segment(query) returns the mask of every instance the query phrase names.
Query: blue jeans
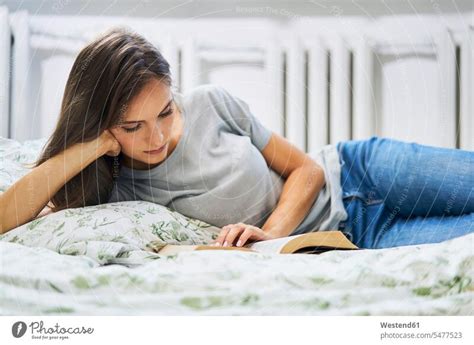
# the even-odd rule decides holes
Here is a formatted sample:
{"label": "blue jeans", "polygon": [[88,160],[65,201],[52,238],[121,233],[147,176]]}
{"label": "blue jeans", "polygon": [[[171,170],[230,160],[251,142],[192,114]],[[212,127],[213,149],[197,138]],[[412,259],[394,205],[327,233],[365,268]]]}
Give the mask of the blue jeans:
{"label": "blue jeans", "polygon": [[436,243],[473,232],[474,228],[474,152],[464,150],[435,147],[378,137],[372,137],[366,140],[340,141],[337,145],[341,167],[341,180],[343,203],[348,215],[347,220],[340,223],[339,229],[355,244],[361,248],[381,248],[428,243]]}

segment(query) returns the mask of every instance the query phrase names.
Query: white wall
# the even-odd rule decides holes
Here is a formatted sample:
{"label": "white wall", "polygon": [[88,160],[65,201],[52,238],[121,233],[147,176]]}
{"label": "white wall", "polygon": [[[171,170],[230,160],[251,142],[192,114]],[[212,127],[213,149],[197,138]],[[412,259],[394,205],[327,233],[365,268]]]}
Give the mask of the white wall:
{"label": "white wall", "polygon": [[10,30],[8,20],[8,9],[5,7],[0,7],[0,136],[7,137],[9,136],[9,111],[10,113],[9,104],[10,72],[11,68],[10,63],[11,63],[10,54]]}

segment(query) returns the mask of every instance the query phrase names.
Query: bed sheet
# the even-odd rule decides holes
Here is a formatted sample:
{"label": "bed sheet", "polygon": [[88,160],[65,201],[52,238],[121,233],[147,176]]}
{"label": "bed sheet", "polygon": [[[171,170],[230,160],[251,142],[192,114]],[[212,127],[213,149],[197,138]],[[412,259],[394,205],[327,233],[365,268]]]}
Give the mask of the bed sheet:
{"label": "bed sheet", "polygon": [[16,243],[0,242],[0,303],[2,315],[259,315],[473,315],[473,249],[474,233],[447,242],[375,250],[347,251],[332,251],[317,255],[293,254],[269,254],[232,251],[195,251],[166,256],[138,250],[130,255],[140,264],[130,267],[118,264],[102,265],[89,257],[64,255],[45,248],[32,248]]}

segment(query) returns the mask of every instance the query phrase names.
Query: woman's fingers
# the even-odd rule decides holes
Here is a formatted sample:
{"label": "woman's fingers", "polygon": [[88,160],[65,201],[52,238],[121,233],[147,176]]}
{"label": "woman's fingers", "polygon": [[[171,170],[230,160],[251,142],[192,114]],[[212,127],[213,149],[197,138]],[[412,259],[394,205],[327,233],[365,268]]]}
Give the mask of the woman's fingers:
{"label": "woman's fingers", "polygon": [[245,225],[239,224],[231,224],[223,227],[221,231],[216,239],[214,243],[214,245],[219,246],[229,246],[233,245],[235,238],[245,229]]}
{"label": "woman's fingers", "polygon": [[101,137],[105,142],[105,144],[108,149],[108,150],[105,155],[112,156],[117,156],[120,154],[121,150],[121,146],[120,144],[114,135],[110,130],[106,129],[102,134]]}
{"label": "woman's fingers", "polygon": [[253,233],[252,229],[247,228],[240,236],[238,241],[237,242],[236,246],[242,246],[246,244],[248,240],[253,234]]}
{"label": "woman's fingers", "polygon": [[214,243],[215,246],[222,246],[229,230],[228,226],[224,226],[216,239]]}
{"label": "woman's fingers", "polygon": [[232,246],[237,236],[239,236],[242,231],[246,228],[240,225],[234,225],[236,226],[232,227],[230,231],[228,232],[226,237],[223,243],[223,246]]}
{"label": "woman's fingers", "polygon": [[272,239],[277,238],[270,234],[265,232],[260,228],[242,223],[232,224],[224,226],[213,244],[217,246],[230,246],[234,245],[235,240],[238,238],[237,242],[234,246],[242,246],[246,244],[248,240],[252,240],[259,241]]}

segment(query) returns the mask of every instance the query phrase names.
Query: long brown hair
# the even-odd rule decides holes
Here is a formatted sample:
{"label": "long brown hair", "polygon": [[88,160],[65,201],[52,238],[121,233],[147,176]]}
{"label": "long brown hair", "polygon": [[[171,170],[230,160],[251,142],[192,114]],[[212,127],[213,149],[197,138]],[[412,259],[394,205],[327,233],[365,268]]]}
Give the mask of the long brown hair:
{"label": "long brown hair", "polygon": [[[100,136],[104,130],[112,127],[118,123],[128,104],[140,91],[145,84],[153,78],[157,78],[171,87],[172,81],[169,64],[156,47],[141,36],[125,28],[114,28],[92,42],[80,51],[71,69],[64,92],[58,121],[54,131],[34,165],[36,167],[57,154],[78,143],[91,141]],[[96,205],[107,202],[112,191],[115,174],[112,170],[122,161],[122,152],[117,158],[105,155],[100,157],[67,182],[52,198],[53,212],[63,209]]]}

